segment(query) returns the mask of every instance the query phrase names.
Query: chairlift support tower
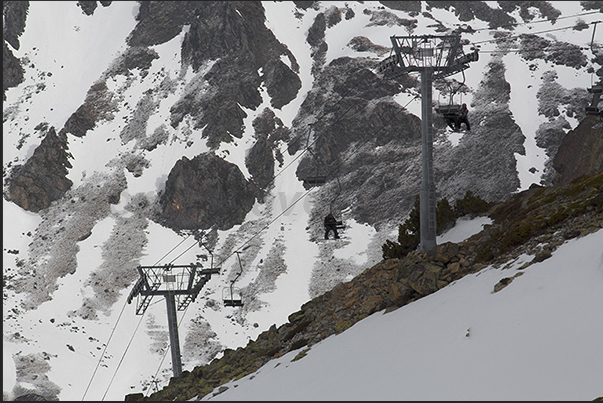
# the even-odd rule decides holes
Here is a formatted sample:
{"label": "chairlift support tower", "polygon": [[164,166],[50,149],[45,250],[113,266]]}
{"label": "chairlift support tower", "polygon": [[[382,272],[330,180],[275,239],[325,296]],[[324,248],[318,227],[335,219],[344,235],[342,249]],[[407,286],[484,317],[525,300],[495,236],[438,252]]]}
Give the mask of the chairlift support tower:
{"label": "chairlift support tower", "polygon": [[172,366],[174,377],[179,377],[182,373],[182,366],[181,361],[176,310],[180,311],[186,309],[190,303],[194,301],[202,288],[209,280],[212,274],[219,274],[219,268],[203,269],[200,263],[196,264],[182,265],[137,266],[140,277],[134,286],[127,299],[128,305],[137,296],[136,315],[143,315],[150,303],[153,296],[164,296],[166,300],[172,362]]}
{"label": "chairlift support tower", "polygon": [[420,251],[429,252],[436,246],[436,204],[435,185],[433,173],[433,136],[432,113],[432,80],[443,78],[462,71],[469,67],[468,63],[479,60],[477,49],[465,56],[460,41],[460,35],[454,35],[390,36],[394,53],[380,63],[377,70],[385,75],[389,74],[396,75],[413,72],[420,72],[421,80],[422,179],[420,191]]}

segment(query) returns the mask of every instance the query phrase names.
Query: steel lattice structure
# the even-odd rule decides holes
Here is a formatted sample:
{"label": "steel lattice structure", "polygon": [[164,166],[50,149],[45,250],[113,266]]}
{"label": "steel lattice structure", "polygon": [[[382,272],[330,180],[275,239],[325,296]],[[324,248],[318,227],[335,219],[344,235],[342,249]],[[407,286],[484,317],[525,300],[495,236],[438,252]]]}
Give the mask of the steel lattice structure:
{"label": "steel lattice structure", "polygon": [[143,315],[154,296],[164,296],[166,300],[173,372],[175,377],[179,377],[182,372],[176,310],[184,310],[198,295],[203,286],[208,282],[212,274],[220,273],[218,268],[203,269],[201,264],[181,265],[174,265],[169,264],[160,266],[137,266],[140,277],[134,286],[127,299],[129,305],[136,296],[137,300],[136,315]]}
{"label": "steel lattice structure", "polygon": [[385,75],[394,77],[402,73],[420,72],[421,76],[422,152],[422,179],[420,193],[420,251],[429,252],[436,246],[436,207],[435,184],[433,174],[433,136],[432,113],[432,85],[433,79],[440,79],[462,71],[469,67],[469,63],[478,60],[478,50],[468,54],[463,53],[460,35],[425,35],[421,36],[391,36],[393,54],[378,64],[377,71]]}

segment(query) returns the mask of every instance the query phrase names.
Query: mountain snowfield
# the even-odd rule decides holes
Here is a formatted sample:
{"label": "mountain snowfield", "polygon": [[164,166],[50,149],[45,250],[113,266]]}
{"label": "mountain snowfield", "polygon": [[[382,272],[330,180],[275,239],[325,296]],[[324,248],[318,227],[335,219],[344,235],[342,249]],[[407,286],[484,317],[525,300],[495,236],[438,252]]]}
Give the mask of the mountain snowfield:
{"label": "mountain snowfield", "polygon": [[[603,348],[597,335],[603,334],[603,254],[603,230],[580,239],[569,241],[545,261],[531,266],[507,288],[492,295],[492,288],[501,278],[513,276],[523,260],[504,270],[490,267],[389,314],[375,314],[342,333],[313,346],[305,358],[291,363],[296,351],[269,363],[256,374],[227,385],[230,389],[212,399],[248,400],[385,400],[389,399],[448,400],[590,400],[603,394]],[[165,386],[172,374],[165,302],[156,296],[144,315],[135,315],[135,303],[126,303],[132,284],[120,291],[118,300],[101,297],[86,283],[120,252],[136,256],[118,232],[136,217],[130,206],[142,197],[155,200],[176,161],[209,151],[198,130],[186,121],[175,129],[168,124],[171,106],[181,97],[196,74],[181,67],[180,50],[186,28],[169,42],[152,47],[159,55],[145,76],[134,70],[132,78],[121,76],[107,80],[108,89],[118,94],[120,106],[113,119],[100,122],[83,137],[68,136],[74,194],[81,198],[89,187],[101,186],[123,170],[128,186],[107,216],[94,222],[90,236],[75,243],[77,270],[70,274],[47,272],[50,300],[37,302],[34,310],[20,307],[29,295],[3,290],[3,393],[6,401],[30,392],[65,400],[123,400],[124,395]],[[228,257],[187,310],[178,313],[183,370],[205,364],[224,349],[244,346],[273,324],[279,325],[311,298],[310,282],[324,281],[312,274],[316,263],[334,261],[333,270],[346,270],[345,282],[382,259],[381,243],[397,236],[397,222],[385,232],[347,218],[344,238],[338,242],[312,242],[323,230],[307,225],[314,200],[295,175],[297,155],[283,153],[284,163],[277,169],[274,188],[264,204],[257,203],[242,224],[220,232],[214,254]],[[125,39],[135,26],[139,4],[125,1],[98,8],[88,17],[73,2],[32,1],[19,48],[11,51],[25,61],[25,82],[6,91],[3,126],[3,166],[23,164],[43,139],[32,135],[42,121],[59,130],[84,101],[87,92],[127,47]],[[541,68],[530,69],[517,53],[497,54],[486,21],[470,21],[476,32],[462,36],[481,45],[480,59],[465,72],[467,87],[477,89],[488,61],[495,56],[503,59],[511,89],[510,108],[525,137],[526,155],[516,154],[521,191],[540,181],[548,157],[535,141],[537,128],[547,119],[538,114],[537,92],[547,67],[554,68],[563,88],[588,88],[594,83],[592,73],[534,60]],[[64,243],[35,244],[55,226],[78,226],[78,211],[69,212],[66,200],[37,215],[3,199],[3,276],[12,278],[25,261],[61,262]],[[313,83],[311,51],[305,36],[316,15],[342,2],[320,2],[318,8],[296,13],[294,2],[264,2],[267,28],[297,57],[302,85],[297,98],[274,113],[289,127]],[[124,169],[121,156],[136,152],[133,142],[122,144],[119,137],[142,95],[167,76],[176,82],[176,90],[162,100],[147,122],[148,134],[163,124],[171,139],[143,156],[152,163],[139,177]],[[343,56],[368,57],[348,46],[350,39],[361,34],[379,46],[391,47],[390,36],[409,34],[399,27],[372,24],[364,9],[379,10],[380,2],[346,3],[356,15],[326,30],[327,62]],[[137,231],[146,237],[138,264],[190,263],[203,251],[195,241],[149,220]],[[562,14],[555,24],[539,19],[516,27],[515,33],[543,33],[588,48],[594,30],[555,29],[601,20],[601,13],[583,12],[578,1],[551,2]],[[245,135],[231,143],[222,143],[216,154],[237,165],[248,178],[244,155],[253,144],[252,122],[271,102],[265,90],[262,104],[255,110],[246,110]],[[255,303],[238,309],[222,306],[222,291],[241,268],[234,252],[253,245],[255,255],[240,254],[244,270],[236,285],[242,288],[255,284]],[[438,242],[461,241],[488,223],[488,219],[460,220],[455,228],[438,237]],[[461,23],[452,11],[432,9],[432,16],[451,28]],[[420,118],[420,101],[403,92],[395,99]],[[420,17],[413,35],[433,33],[433,21]],[[88,301],[94,301],[96,316],[86,320],[77,314]],[[453,133],[447,138],[456,145],[463,134]],[[273,279],[261,275],[266,268],[272,269]],[[409,18],[406,12],[389,10],[402,18]],[[462,99],[469,105],[472,99],[471,90]],[[572,129],[580,122],[566,117]],[[445,99],[434,87],[434,99]],[[371,54],[376,61],[388,56]],[[602,41],[599,29],[594,41]],[[485,2],[494,9],[497,2]]]}
{"label": "mountain snowfield", "polygon": [[[221,386],[200,400],[255,400],[376,401],[451,400],[590,401],[603,395],[603,349],[600,336],[603,329],[603,251],[603,229],[595,233],[566,243],[547,260],[522,270],[517,268],[532,257],[523,256],[505,269],[487,268],[475,274],[468,275],[438,291],[389,313],[378,312],[360,321],[340,334],[332,336],[310,347],[304,358],[293,360],[303,348],[270,361],[254,373]],[[520,274],[505,288],[495,293],[492,287],[502,279]],[[468,223],[460,223],[455,230],[457,235],[469,229]]]}

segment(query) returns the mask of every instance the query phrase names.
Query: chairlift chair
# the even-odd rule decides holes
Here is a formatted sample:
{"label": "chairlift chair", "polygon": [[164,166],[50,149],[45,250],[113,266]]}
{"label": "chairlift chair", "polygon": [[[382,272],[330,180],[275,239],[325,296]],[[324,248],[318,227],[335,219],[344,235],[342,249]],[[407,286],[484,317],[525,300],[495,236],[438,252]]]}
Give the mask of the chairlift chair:
{"label": "chairlift chair", "polygon": [[224,288],[222,293],[224,306],[229,307],[242,307],[243,305],[241,293],[239,288],[233,287],[232,282],[231,285],[232,286]]}
{"label": "chairlift chair", "polygon": [[435,111],[445,117],[449,117],[453,119],[456,119],[460,111],[461,105],[454,104],[450,104],[448,105],[439,105],[435,107]]}
{"label": "chairlift chair", "polygon": [[456,92],[465,85],[465,75],[463,70],[463,80],[455,91],[452,88],[452,84],[447,84],[449,88],[450,95],[449,96],[449,105],[444,105],[440,104],[435,107],[435,112],[443,116],[446,121],[449,119],[457,125],[457,123],[461,109],[462,99],[462,92],[461,95],[461,101],[458,105],[454,103],[454,96]]}
{"label": "chairlift chair", "polygon": [[[329,207],[329,213],[334,215],[335,217],[334,209],[333,207],[337,198],[338,198],[342,191],[342,188],[341,183],[339,179],[339,175],[337,175],[336,178],[338,185],[338,190],[334,197],[331,199]],[[342,231],[346,229],[346,225],[342,219],[336,221],[336,229],[339,231],[337,232]]]}
{"label": "chairlift chair", "polygon": [[601,83],[599,84],[587,89],[588,93],[594,94],[590,105],[585,108],[586,115],[599,115],[603,118],[603,110],[600,110],[598,107],[601,97],[601,93],[603,92],[603,87]]}
{"label": "chairlift chair", "polygon": [[326,183],[326,175],[320,173],[320,161],[317,157],[312,151],[310,145],[310,136],[312,129],[308,130],[308,135],[306,139],[306,150],[313,156],[315,163],[315,175],[309,175],[303,178],[304,185],[311,187],[318,186],[322,185]]}
{"label": "chairlift chair", "polygon": [[241,261],[239,256],[240,252],[236,251],[237,256],[240,268],[239,272],[236,276],[231,282],[230,286],[224,288],[222,294],[224,306],[231,307],[239,307],[243,306],[242,298],[241,293],[239,288],[234,287],[234,284],[241,275],[243,270]]}
{"label": "chairlift chair", "polygon": [[314,157],[316,170],[314,175],[306,176],[303,180],[305,184],[311,187],[318,186],[322,185],[326,183],[326,175],[320,174],[319,160],[308,146],[307,151]]}
{"label": "chairlift chair", "polygon": [[303,179],[304,183],[310,186],[318,186],[322,185],[327,182],[326,181],[326,176],[322,175],[318,175],[314,176],[310,176],[306,177]]}

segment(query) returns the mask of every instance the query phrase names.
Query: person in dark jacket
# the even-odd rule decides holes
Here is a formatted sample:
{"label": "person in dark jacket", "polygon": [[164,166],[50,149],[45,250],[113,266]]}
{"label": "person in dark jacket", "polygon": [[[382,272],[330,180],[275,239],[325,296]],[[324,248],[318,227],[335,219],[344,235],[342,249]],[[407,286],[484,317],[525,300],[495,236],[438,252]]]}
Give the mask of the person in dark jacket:
{"label": "person in dark jacket", "polygon": [[446,124],[454,131],[458,131],[457,126],[457,120],[456,120],[454,115],[450,116],[451,115],[444,115],[444,119]]}
{"label": "person in dark jacket", "polygon": [[334,237],[335,239],[339,239],[340,238],[338,234],[337,227],[337,222],[333,214],[329,213],[324,219],[325,233],[325,239],[329,239],[329,235],[331,231],[334,233]]}
{"label": "person in dark jacket", "polygon": [[457,130],[461,130],[461,123],[465,123],[467,131],[470,131],[470,124],[468,120],[468,110],[466,104],[462,104],[461,108],[460,108],[458,120],[457,119],[456,126]]}

